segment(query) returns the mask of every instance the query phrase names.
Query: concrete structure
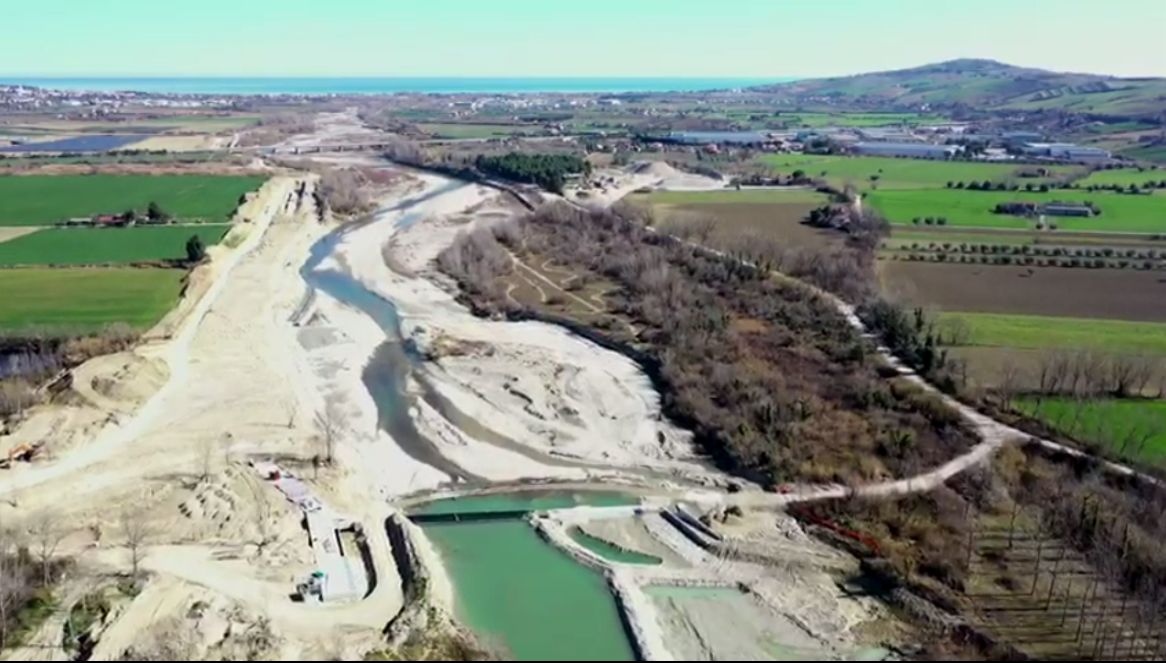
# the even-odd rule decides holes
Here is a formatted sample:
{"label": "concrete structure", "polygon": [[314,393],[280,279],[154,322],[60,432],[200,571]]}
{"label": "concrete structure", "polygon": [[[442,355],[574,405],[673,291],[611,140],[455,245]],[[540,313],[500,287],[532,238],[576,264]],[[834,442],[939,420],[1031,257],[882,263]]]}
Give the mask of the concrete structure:
{"label": "concrete structure", "polygon": [[1013,131],[1001,134],[1000,139],[1005,145],[1013,147],[1023,147],[1025,144],[1038,142],[1044,139],[1041,133],[1026,131]]}
{"label": "concrete structure", "polygon": [[1025,143],[1021,150],[1026,154],[1037,156],[1076,161],[1087,160],[1102,160],[1111,158],[1111,152],[1102,149],[1082,146],[1070,143]]}
{"label": "concrete structure", "polygon": [[921,144],[909,143],[884,143],[858,142],[851,146],[851,150],[855,155],[886,156],[921,158],[933,158],[938,159],[949,158],[961,151],[958,146],[942,145],[926,143]]}
{"label": "concrete structure", "polygon": [[339,518],[318,498],[312,494],[307,484],[276,464],[269,461],[252,459],[249,463],[257,474],[266,481],[272,482],[285,498],[303,512],[316,564],[317,571],[299,589],[305,599],[318,599],[324,602],[342,600],[354,600],[362,598],[369,592],[368,575],[358,550],[343,551],[340,544],[339,530],[353,527],[353,522]]}
{"label": "concrete structure", "polygon": [[895,143],[904,143],[917,144],[926,142],[922,137],[917,136],[908,130],[897,128],[861,128],[854,131],[865,141]]}

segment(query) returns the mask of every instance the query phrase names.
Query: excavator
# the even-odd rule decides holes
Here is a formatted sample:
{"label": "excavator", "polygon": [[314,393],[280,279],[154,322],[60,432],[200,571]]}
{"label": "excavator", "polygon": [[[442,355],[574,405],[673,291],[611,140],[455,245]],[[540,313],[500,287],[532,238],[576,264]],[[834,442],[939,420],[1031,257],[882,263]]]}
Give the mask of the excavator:
{"label": "excavator", "polygon": [[23,443],[15,446],[8,451],[6,458],[0,458],[0,469],[8,469],[17,461],[30,461],[39,451],[43,443],[33,444]]}

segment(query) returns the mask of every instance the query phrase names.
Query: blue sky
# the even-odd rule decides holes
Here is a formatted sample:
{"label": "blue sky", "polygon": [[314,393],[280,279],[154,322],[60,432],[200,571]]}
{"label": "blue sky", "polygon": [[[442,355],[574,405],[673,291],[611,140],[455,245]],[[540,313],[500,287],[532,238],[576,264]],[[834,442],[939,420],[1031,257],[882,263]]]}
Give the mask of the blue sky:
{"label": "blue sky", "polygon": [[960,57],[985,57],[1025,66],[1122,75],[1166,75],[1166,0],[983,0],[953,3],[937,0],[67,0],[0,0],[0,74],[46,76],[606,76],[769,77],[838,75],[911,66]]}

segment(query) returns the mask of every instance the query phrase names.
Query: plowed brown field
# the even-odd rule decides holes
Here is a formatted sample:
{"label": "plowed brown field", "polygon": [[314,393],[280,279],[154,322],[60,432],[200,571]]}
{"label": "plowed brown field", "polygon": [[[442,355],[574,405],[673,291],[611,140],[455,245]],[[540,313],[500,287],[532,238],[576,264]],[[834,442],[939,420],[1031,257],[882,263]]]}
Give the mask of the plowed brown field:
{"label": "plowed brown field", "polygon": [[1166,322],[1166,273],[1159,271],[1143,271],[1112,269],[1070,269],[1055,267],[1037,268],[894,261],[884,261],[879,264],[883,290],[893,297],[914,306],[922,306],[945,311],[1040,315],[1086,318],[1105,318],[1137,321]]}

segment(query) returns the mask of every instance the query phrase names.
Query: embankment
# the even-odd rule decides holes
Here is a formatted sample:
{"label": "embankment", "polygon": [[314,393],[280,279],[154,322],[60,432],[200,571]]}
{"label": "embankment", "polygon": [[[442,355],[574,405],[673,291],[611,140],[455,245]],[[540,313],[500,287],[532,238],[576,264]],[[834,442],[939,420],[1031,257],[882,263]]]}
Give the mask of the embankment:
{"label": "embankment", "polygon": [[623,625],[639,659],[646,661],[668,661],[675,660],[665,645],[663,633],[659,628],[654,609],[647,600],[631,573],[616,568],[605,560],[575,543],[561,522],[552,517],[531,519],[531,524],[544,540],[563,551],[576,561],[603,574],[614,596]]}

